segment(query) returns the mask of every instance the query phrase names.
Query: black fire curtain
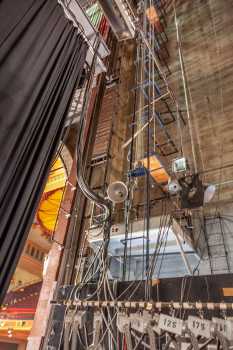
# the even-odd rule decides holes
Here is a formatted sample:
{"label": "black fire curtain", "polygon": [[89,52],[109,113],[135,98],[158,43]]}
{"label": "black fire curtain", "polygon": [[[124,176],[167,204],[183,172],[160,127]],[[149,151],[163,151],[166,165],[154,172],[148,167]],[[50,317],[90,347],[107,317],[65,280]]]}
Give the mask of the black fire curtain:
{"label": "black fire curtain", "polygon": [[57,148],[64,128],[64,123],[75,88],[78,84],[84,66],[87,49],[87,45],[78,31],[65,17],[62,9],[56,0],[0,0],[0,302],[2,302],[22,251],[38,205]]}

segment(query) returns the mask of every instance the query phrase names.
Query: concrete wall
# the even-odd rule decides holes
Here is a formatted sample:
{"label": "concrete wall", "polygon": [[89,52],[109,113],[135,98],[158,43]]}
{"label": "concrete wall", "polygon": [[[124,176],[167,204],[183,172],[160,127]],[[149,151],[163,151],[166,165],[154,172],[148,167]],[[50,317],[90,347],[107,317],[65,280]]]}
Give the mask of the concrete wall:
{"label": "concrete wall", "polygon": [[[233,121],[232,117],[233,107],[232,93],[233,89],[233,67],[232,63],[233,47],[233,19],[232,15],[233,7],[231,0],[176,0],[176,9],[179,25],[184,63],[187,80],[191,115],[191,129],[193,134],[197,159],[198,172],[205,172],[201,175],[204,182],[213,184],[224,183],[217,187],[216,194],[211,203],[205,206],[203,210],[193,211],[194,223],[194,240],[203,260],[199,267],[199,272],[203,274],[211,272],[209,254],[211,257],[212,269],[214,273],[226,272],[233,269],[233,224],[230,220],[233,213],[233,166],[232,152],[233,148]],[[169,65],[172,73],[168,79],[175,92],[182,110],[186,109],[183,86],[178,54],[173,2],[168,2],[167,11],[167,20],[168,48],[170,55]],[[193,170],[193,159],[191,148],[190,132],[188,126],[182,128],[184,144],[184,152]],[[205,236],[203,230],[203,216],[210,217],[206,222]],[[221,230],[218,215],[227,217],[221,218],[223,236],[220,234]],[[228,257],[228,265],[227,267],[226,252]],[[175,138],[176,130],[172,130]],[[223,245],[223,238],[225,243],[226,250]],[[207,240],[209,247],[208,253]]]}
{"label": "concrete wall", "polygon": [[[233,45],[233,33],[231,29],[233,25],[232,12],[232,1],[228,0],[176,0],[176,9],[181,39],[183,57],[187,81],[191,113],[191,122],[196,154],[198,162],[198,171],[204,171],[217,168],[232,164],[233,138],[233,121],[232,117],[233,107],[232,95],[233,91],[233,67],[232,63]],[[168,79],[173,86],[182,110],[186,109],[177,47],[176,32],[174,21],[174,10],[171,2],[167,9],[167,16],[168,24],[167,31],[169,40],[168,47],[170,55],[169,63],[172,74]],[[202,177],[207,182],[220,182],[233,180],[233,167],[222,170],[210,171]],[[184,151],[192,168],[193,163],[191,149],[190,135],[188,125],[183,128],[184,146]],[[221,189],[220,199],[228,199],[232,201],[233,185],[224,186]],[[215,198],[216,202],[220,198]]]}

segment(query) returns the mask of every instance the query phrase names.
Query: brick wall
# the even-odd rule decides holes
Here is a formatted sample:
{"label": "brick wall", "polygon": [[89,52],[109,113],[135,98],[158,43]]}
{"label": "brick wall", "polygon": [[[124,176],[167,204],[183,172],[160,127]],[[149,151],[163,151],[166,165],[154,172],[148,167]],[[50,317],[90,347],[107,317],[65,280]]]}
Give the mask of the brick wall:
{"label": "brick wall", "polygon": [[117,88],[116,86],[106,89],[105,96],[104,94],[103,102],[100,113],[98,125],[97,130],[94,146],[92,159],[93,158],[106,154],[108,150],[109,140],[111,131],[112,119],[113,118],[115,117],[114,112],[115,103],[114,102],[116,98]]}

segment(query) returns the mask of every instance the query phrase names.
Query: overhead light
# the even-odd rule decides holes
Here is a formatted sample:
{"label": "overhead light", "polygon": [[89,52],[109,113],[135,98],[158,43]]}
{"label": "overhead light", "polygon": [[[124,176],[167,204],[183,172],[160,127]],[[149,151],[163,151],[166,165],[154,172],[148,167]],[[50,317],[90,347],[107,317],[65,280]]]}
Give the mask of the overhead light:
{"label": "overhead light", "polygon": [[172,163],[172,169],[173,173],[177,173],[186,171],[187,169],[187,162],[186,158],[182,157],[183,158],[178,158],[173,160]]}
{"label": "overhead light", "polygon": [[211,184],[212,185],[205,186],[204,199],[204,203],[206,203],[210,202],[213,198],[215,194],[216,190],[216,186]]}
{"label": "overhead light", "polygon": [[170,178],[170,177],[167,171],[162,163],[159,159],[157,155],[154,154],[148,157],[142,159],[141,161],[145,168],[149,171],[151,176],[155,181],[157,183],[161,185],[167,184],[169,182]]}
{"label": "overhead light", "polygon": [[173,195],[174,195],[181,191],[181,187],[178,182],[177,180],[173,180],[169,182],[167,188],[168,188],[168,192]]}
{"label": "overhead light", "polygon": [[194,175],[187,176],[179,179],[179,184],[181,187],[180,195],[181,199],[181,208],[189,208],[189,209],[201,207],[206,203],[210,202],[214,196],[214,195],[216,191],[216,186],[211,184],[207,185],[203,184],[198,174],[192,174]]}
{"label": "overhead light", "polygon": [[128,189],[126,185],[122,182],[120,181],[116,181],[109,185],[107,191],[107,195],[110,201],[111,201],[114,203],[121,203],[125,201],[127,197],[128,193]]}
{"label": "overhead light", "polygon": [[179,183],[181,187],[180,198],[181,196],[181,208],[185,208],[190,209],[195,208],[202,207],[204,202],[204,197],[205,187],[200,179],[198,174],[192,174],[194,175],[187,176],[179,179]]}

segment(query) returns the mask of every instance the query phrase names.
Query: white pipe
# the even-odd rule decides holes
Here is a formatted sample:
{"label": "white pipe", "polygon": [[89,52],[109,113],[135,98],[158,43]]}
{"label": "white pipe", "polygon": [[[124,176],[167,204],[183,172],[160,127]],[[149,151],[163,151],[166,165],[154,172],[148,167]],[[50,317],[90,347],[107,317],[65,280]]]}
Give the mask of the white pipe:
{"label": "white pipe", "polygon": [[187,89],[187,84],[185,74],[183,57],[181,47],[181,42],[180,38],[178,22],[177,18],[175,4],[175,0],[174,2],[174,6],[175,22],[177,35],[177,39],[179,58],[182,76],[183,85],[184,91],[185,99],[187,114],[187,118],[189,130],[190,135],[191,143],[193,158],[194,168],[196,174],[197,172],[197,162],[195,150],[193,133],[192,130],[191,118],[190,113],[190,109],[188,96]]}
{"label": "white pipe", "polygon": [[191,276],[192,274],[192,269],[189,263],[185,253],[182,246],[179,235],[177,234],[175,230],[173,230],[173,232],[175,236],[178,247],[179,245],[181,256],[182,258],[187,271]]}

